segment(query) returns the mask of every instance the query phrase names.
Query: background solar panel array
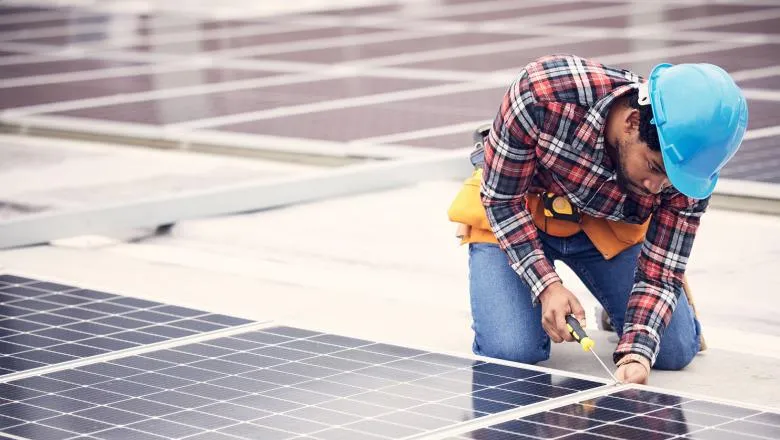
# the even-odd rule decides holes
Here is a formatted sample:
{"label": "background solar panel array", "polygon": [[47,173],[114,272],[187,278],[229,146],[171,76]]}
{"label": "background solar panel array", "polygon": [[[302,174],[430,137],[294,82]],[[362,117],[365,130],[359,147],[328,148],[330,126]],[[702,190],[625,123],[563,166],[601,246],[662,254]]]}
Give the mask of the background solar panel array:
{"label": "background solar panel array", "polygon": [[636,389],[630,389],[612,393],[608,395],[542,412],[449,438],[449,440],[479,439],[484,440],[558,439],[565,440],[605,440],[616,439],[639,440],[688,439],[713,440],[755,440],[780,438],[780,413],[763,411]]}
{"label": "background solar panel array", "polygon": [[[264,138],[270,136],[318,141],[326,155],[333,146],[327,142],[396,146],[399,157],[416,148],[452,149],[469,145],[471,125],[494,117],[506,86],[519,69],[534,58],[551,53],[573,53],[646,74],[658,62],[714,62],[729,70],[743,87],[750,90],[750,130],[779,127],[778,71],[780,3],[758,2],[751,4],[689,4],[677,2],[563,1],[550,4],[442,0],[433,8],[413,8],[401,2],[315,13],[232,20],[199,19],[167,13],[131,14],[94,11],[87,8],[44,8],[33,10],[0,5],[0,77],[0,119],[12,125],[32,125],[52,128],[240,146],[255,143],[264,148],[294,144]],[[749,140],[724,173],[725,177],[780,183],[777,161],[777,136],[769,133],[766,139]],[[333,66],[359,67],[352,73],[323,73]],[[428,135],[425,130],[453,127],[451,133]]]}
{"label": "background solar panel array", "polygon": [[0,355],[0,375],[17,372],[82,358],[227,328],[253,322],[248,320],[103,292],[6,274],[0,276]]}
{"label": "background solar panel array", "polygon": [[402,438],[492,414],[598,387],[601,383],[543,373],[536,371],[288,327],[273,327],[65,370],[0,385],[0,394],[5,399],[0,406],[0,432],[38,440],[77,438],[115,439],[122,438],[142,439],[178,438],[207,439],[259,439],[270,440],[300,438],[333,440]]}

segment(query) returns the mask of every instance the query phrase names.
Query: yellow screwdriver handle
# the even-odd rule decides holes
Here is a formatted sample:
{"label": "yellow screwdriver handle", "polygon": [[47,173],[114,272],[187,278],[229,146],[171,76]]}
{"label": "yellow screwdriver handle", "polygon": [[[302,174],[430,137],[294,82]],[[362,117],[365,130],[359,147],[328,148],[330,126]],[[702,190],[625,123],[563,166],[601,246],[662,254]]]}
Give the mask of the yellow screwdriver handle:
{"label": "yellow screwdriver handle", "polygon": [[568,330],[575,340],[577,342],[581,345],[584,351],[591,351],[595,345],[595,341],[588,337],[587,333],[584,331],[579,322],[573,315],[567,315],[566,318],[567,328]]}

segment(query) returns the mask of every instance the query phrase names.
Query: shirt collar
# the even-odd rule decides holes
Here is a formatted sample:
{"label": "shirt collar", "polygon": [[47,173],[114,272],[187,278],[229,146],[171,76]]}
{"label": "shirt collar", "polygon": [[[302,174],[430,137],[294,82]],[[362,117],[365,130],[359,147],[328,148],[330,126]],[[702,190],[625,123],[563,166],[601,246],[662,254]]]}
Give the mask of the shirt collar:
{"label": "shirt collar", "polygon": [[595,147],[596,150],[603,150],[605,146],[605,132],[606,124],[610,108],[616,99],[626,94],[639,88],[639,82],[631,82],[617,87],[597,101],[590,109],[590,116],[597,122],[599,129],[599,133]]}

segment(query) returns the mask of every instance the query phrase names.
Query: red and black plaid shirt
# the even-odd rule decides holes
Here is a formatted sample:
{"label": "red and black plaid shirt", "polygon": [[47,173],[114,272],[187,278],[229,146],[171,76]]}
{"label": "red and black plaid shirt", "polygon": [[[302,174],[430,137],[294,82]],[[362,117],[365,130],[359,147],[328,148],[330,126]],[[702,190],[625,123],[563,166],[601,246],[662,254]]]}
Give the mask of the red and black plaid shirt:
{"label": "red and black plaid shirt", "polygon": [[635,353],[655,362],[661,337],[670,320],[682,287],[682,279],[700,219],[708,204],[708,199],[694,201],[670,187],[658,195],[638,196],[617,185],[615,167],[605,149],[604,130],[609,109],[616,98],[636,89],[642,78],[629,71],[602,65],[576,56],[562,55],[543,57],[526,66],[508,90],[485,144],[485,165],[481,192],[489,221],[501,247],[508,255],[513,268],[537,296],[549,285],[560,280],[552,264],[545,256],[534,224],[525,204],[525,194],[530,191],[542,190],[566,195],[582,212],[595,217],[641,224],[653,214],[639,258],[634,287],[629,299],[623,335],[614,355],[616,361],[626,354]]}

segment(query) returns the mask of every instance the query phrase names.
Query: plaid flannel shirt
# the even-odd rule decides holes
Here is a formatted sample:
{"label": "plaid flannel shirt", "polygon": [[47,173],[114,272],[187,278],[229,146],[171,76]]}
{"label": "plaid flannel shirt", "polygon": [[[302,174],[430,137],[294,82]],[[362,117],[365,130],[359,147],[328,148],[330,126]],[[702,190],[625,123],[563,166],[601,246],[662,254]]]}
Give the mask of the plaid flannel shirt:
{"label": "plaid flannel shirt", "polygon": [[682,291],[682,279],[698,226],[709,200],[692,200],[670,187],[658,195],[638,196],[617,185],[615,167],[605,149],[604,130],[609,109],[616,98],[636,89],[644,79],[629,71],[610,67],[571,55],[555,55],[541,58],[527,65],[508,89],[485,143],[485,164],[481,192],[488,219],[502,249],[507,253],[511,265],[537,297],[548,285],[560,280],[552,264],[545,256],[534,224],[525,204],[525,195],[529,192],[551,191],[565,196],[584,213],[596,217],[631,223],[642,223],[652,216],[639,259],[632,292],[628,302],[623,335],[614,354],[615,363],[627,354],[640,355],[654,363],[658,352],[659,343]]}

